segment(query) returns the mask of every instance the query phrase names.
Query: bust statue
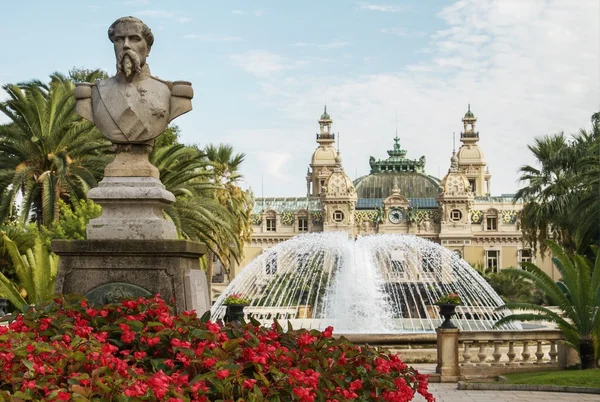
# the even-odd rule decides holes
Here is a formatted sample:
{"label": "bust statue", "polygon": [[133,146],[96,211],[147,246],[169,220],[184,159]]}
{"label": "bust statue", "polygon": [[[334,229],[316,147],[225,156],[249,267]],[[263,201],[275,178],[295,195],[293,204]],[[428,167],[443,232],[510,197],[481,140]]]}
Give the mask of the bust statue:
{"label": "bust statue", "polygon": [[182,81],[169,82],[161,80],[151,75],[149,67],[146,61],[154,41],[154,37],[149,27],[142,21],[134,17],[123,17],[116,20],[108,29],[108,37],[114,45],[116,59],[117,75],[95,83],[78,83],[75,90],[76,110],[84,118],[94,123],[103,134],[114,144],[149,144],[166,129],[169,122],[192,109],[193,90],[190,82]]}

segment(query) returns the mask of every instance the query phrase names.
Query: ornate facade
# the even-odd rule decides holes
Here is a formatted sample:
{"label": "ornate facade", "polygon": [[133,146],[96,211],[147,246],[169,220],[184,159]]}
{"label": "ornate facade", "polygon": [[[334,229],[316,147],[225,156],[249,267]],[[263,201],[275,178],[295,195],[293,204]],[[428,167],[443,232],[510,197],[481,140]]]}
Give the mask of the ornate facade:
{"label": "ornate facade", "polygon": [[295,198],[257,198],[252,214],[253,236],[246,249],[245,261],[232,272],[236,273],[255,257],[278,243],[300,234],[313,232],[344,231],[353,237],[379,233],[411,234],[423,237],[451,249],[472,265],[495,271],[508,267],[518,267],[522,261],[533,261],[558,278],[550,260],[534,256],[531,249],[523,242],[518,220],[518,212],[523,205],[513,202],[512,195],[491,196],[491,174],[479,143],[479,132],[475,132],[476,118],[470,107],[463,119],[464,130],[460,135],[461,145],[457,152],[452,152],[449,171],[441,180],[425,173],[426,158],[408,159],[406,150],[402,149],[397,133],[387,159],[369,158],[371,173],[352,181],[344,171],[341,155],[334,147],[335,135],[332,131],[332,119],[325,109],[319,120],[320,131],[316,136],[317,147],[312,156],[306,178],[306,196]]}

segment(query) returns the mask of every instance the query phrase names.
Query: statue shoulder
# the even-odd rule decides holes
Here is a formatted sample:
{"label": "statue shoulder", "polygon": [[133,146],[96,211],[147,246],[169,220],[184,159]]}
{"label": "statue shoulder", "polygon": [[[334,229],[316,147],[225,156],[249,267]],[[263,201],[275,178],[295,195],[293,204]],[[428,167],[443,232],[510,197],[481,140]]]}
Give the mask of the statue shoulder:
{"label": "statue shoulder", "polygon": [[75,84],[76,86],[74,91],[74,95],[76,100],[83,99],[91,98],[92,94],[92,90],[96,85],[96,83],[83,82],[79,82]]}

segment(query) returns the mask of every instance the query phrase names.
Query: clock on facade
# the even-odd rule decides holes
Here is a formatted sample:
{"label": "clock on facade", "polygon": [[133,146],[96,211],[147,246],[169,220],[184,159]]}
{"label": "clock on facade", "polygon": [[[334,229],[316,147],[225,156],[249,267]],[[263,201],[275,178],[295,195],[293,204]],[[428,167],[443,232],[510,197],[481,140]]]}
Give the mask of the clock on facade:
{"label": "clock on facade", "polygon": [[396,224],[401,222],[403,218],[403,211],[400,209],[396,208],[392,208],[389,213],[389,221],[392,223]]}

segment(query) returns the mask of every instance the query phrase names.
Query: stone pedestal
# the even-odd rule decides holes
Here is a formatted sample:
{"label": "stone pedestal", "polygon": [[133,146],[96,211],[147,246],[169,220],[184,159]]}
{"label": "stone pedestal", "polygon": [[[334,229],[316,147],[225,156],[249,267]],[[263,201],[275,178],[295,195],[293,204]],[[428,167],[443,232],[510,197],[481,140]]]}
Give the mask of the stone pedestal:
{"label": "stone pedestal", "polygon": [[177,313],[188,310],[196,310],[199,317],[211,307],[205,273],[199,269],[199,258],[206,253],[206,245],[199,243],[182,240],[134,240],[93,239],[89,240],[53,240],[51,249],[60,257],[58,274],[55,289],[56,293],[75,293],[84,295],[94,302],[101,304],[118,301],[122,297],[150,296],[158,293],[165,300],[174,306]]}
{"label": "stone pedestal", "polygon": [[459,329],[449,329],[437,328],[437,362],[436,373],[440,373],[440,382],[455,382],[460,379],[458,341]]}

